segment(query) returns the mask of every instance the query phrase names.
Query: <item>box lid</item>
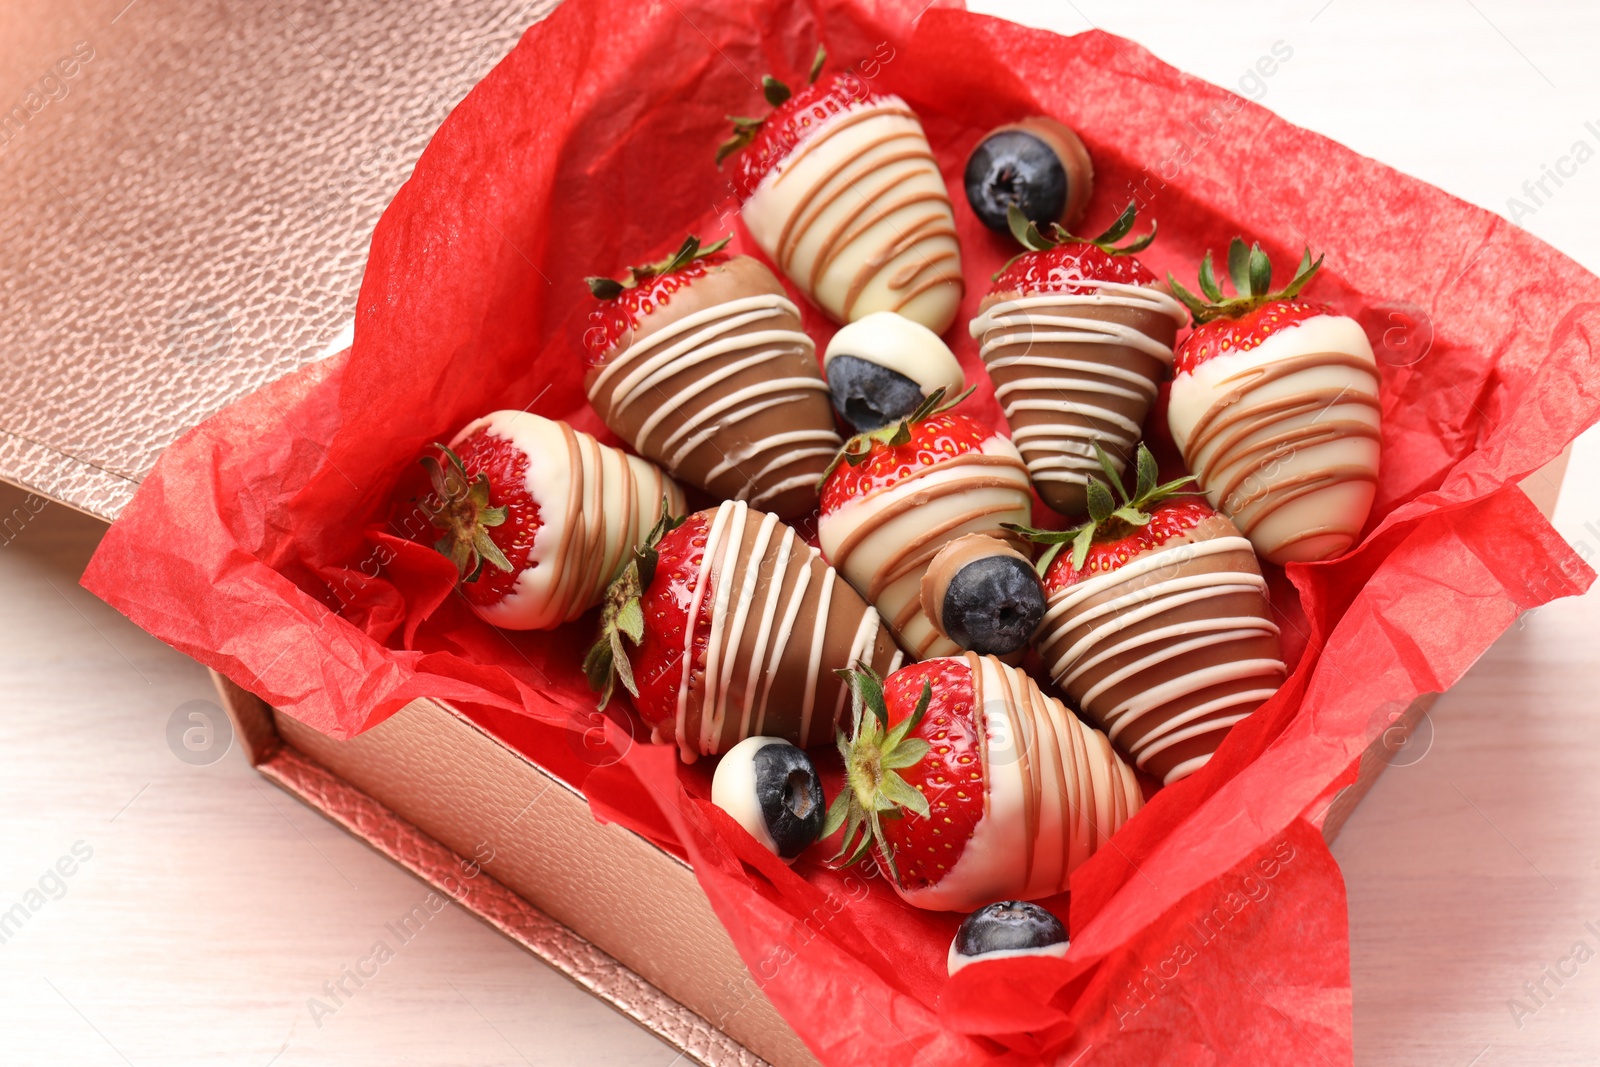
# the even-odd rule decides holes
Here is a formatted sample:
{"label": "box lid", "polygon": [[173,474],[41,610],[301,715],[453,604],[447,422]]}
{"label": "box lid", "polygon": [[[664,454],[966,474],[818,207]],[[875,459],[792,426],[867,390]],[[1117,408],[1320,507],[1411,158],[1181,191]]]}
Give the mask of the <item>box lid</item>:
{"label": "box lid", "polygon": [[240,396],[341,345],[340,336],[351,320],[372,227],[446,113],[556,0],[500,0],[412,5],[287,3],[252,6],[187,5],[171,0],[138,0],[113,7],[21,0],[0,42],[0,178],[7,206],[0,227],[0,478],[108,520],[115,518],[163,449],[184,432]]}

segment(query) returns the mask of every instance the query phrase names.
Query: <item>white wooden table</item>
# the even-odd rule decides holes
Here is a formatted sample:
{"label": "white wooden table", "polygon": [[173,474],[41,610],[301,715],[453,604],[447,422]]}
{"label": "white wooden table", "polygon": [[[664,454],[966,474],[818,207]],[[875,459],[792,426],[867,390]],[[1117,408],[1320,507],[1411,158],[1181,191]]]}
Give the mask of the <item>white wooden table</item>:
{"label": "white wooden table", "polygon": [[[0,1063],[183,1065],[671,1064],[674,1053],[469,916],[449,907],[330,1014],[307,1002],[336,1003],[326,990],[427,893],[424,885],[254,776],[235,748],[210,765],[182,762],[168,743],[169,720],[188,702],[213,699],[204,671],[134,628],[75,584],[102,528],[54,504],[0,532],[0,1059]],[[1357,1063],[1423,1065],[1584,1064],[1600,1058],[1600,594],[1537,611],[1501,640],[1432,714],[1433,744],[1420,761],[1388,771],[1335,846],[1349,885]],[[1481,0],[1410,6],[1359,0],[1262,5],[1214,1],[1202,24],[1189,4],[986,0],[973,7],[1070,33],[1092,24],[1139,39],[1171,63],[1229,85],[1278,40],[1295,51],[1266,84],[1263,102],[1287,116],[1496,211],[1582,137],[1600,149],[1600,80],[1590,53],[1600,34],[1600,8],[1588,2]],[[1600,161],[1590,162],[1522,222],[1593,269],[1600,269]],[[1556,526],[1600,559],[1600,439],[1591,434],[1575,452]],[[34,506],[24,494],[0,486],[0,517]],[[1596,960],[1564,962],[1580,940],[1596,951]]]}

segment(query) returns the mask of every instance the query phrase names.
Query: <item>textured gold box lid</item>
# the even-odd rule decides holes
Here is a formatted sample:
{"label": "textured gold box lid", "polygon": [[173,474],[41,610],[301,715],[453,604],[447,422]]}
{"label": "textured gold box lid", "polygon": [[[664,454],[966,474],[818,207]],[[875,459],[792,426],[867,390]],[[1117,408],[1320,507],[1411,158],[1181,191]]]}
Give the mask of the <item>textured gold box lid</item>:
{"label": "textured gold box lid", "polygon": [[351,319],[372,228],[444,116],[531,25],[555,6],[553,0],[327,5],[304,0],[258,5],[185,4],[172,0],[14,0],[0,21],[0,477],[108,520],[115,518],[167,444],[240,396],[320,356]]}

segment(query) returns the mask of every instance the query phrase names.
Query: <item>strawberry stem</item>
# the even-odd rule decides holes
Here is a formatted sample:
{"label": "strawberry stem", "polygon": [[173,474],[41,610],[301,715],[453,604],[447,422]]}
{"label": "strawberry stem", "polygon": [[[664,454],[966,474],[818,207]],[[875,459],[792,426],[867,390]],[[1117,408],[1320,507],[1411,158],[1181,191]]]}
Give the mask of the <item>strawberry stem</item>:
{"label": "strawberry stem", "polygon": [[659,556],[658,547],[662,537],[685,521],[686,516],[673,517],[668,512],[668,502],[663,498],[661,511],[662,517],[640,544],[634,547],[630,561],[607,589],[602,605],[599,636],[584,658],[583,669],[591,689],[600,694],[598,709],[604,710],[612,698],[615,682],[619,680],[630,694],[637,696],[638,690],[623,640],[624,635],[636,648],[644,638],[644,620],[641,599],[653,580]]}
{"label": "strawberry stem", "polygon": [[697,261],[714,255],[722,251],[731,242],[731,235],[703,248],[697,235],[689,235],[678,250],[670,256],[653,264],[629,267],[626,276],[620,280],[607,277],[586,277],[585,282],[593,296],[601,300],[611,300],[649,280],[681,269]]}
{"label": "strawberry stem", "polygon": [[928,395],[912,413],[898,422],[870,431],[856,434],[847,441],[825,469],[817,484],[818,492],[841,463],[857,466],[869,460],[875,444],[884,444],[891,448],[909,443],[912,438],[911,428],[930,417],[956,407],[974,392],[976,387],[970,387],[948,403],[943,402],[948,388],[941,386]]}
{"label": "strawberry stem", "polygon": [[1088,522],[1065,530],[1044,530],[1013,523],[1002,524],[1004,528],[1032,542],[1049,546],[1035,566],[1042,579],[1065,545],[1072,544],[1072,567],[1081,569],[1094,542],[1119,536],[1124,526],[1144,526],[1151,521],[1150,509],[1173,496],[1197,494],[1197,490],[1181,488],[1195,479],[1190,475],[1159,485],[1157,464],[1149,450],[1141,441],[1136,452],[1136,487],[1130,497],[1109,455],[1095,442],[1096,458],[1105,476],[1105,482],[1091,477],[1086,484],[1089,513]]}
{"label": "strawberry stem", "polygon": [[1235,237],[1230,244],[1228,255],[1228,274],[1236,294],[1232,299],[1226,296],[1217,278],[1211,250],[1204,255],[1198,274],[1199,296],[1182,286],[1170,272],[1168,280],[1174,294],[1191,313],[1195,327],[1222,318],[1239,318],[1264,305],[1297,297],[1322,266],[1324,256],[1318,256],[1314,262],[1308,245],[1304,251],[1291,282],[1281,290],[1274,292],[1271,288],[1273,270],[1270,259],[1257,243],[1247,247],[1242,238]]}
{"label": "strawberry stem", "polygon": [[1137,221],[1137,204],[1131,200],[1112,225],[1096,237],[1088,238],[1074,236],[1058,223],[1051,224],[1049,237],[1045,236],[1036,223],[1028,219],[1018,205],[1011,204],[1007,211],[1008,226],[1013,236],[1026,250],[1013,257],[992,277],[994,281],[1024,255],[1052,250],[1065,244],[1084,244],[1093,246],[1110,256],[1133,255],[1149,247],[1157,235],[1157,224],[1152,220],[1150,232],[1120,247],[1116,244],[1130,233]]}
{"label": "strawberry stem", "polygon": [[932,685],[926,679],[914,713],[890,729],[882,679],[866,662],[858,661],[855,669],[840,669],[835,673],[848,684],[852,697],[852,730],[849,737],[840,729],[836,739],[846,769],[846,785],[831,804],[820,836],[825,838],[844,827],[840,848],[830,863],[838,868],[856,864],[875,847],[892,877],[898,880],[892,845],[883,832],[883,817],[900,818],[907,810],[927,818],[931,809],[925,796],[906,782],[899,772],[920,762],[932,748],[926,740],[908,736],[922,721],[932,700]]}
{"label": "strawberry stem", "polygon": [[[716,165],[720,168],[726,158],[749,145],[765,124],[766,118],[753,118],[728,115],[727,119],[733,126],[733,135],[720,145],[715,156]],[[764,100],[773,108],[780,107],[791,99],[792,93],[787,84],[769,74],[765,74],[761,81]],[[827,58],[826,46],[819,46],[809,70],[808,84],[815,84],[821,74]]]}
{"label": "strawberry stem", "polygon": [[443,466],[434,456],[425,455],[420,462],[428,472],[433,488],[433,495],[420,503],[432,526],[445,532],[433,547],[456,565],[460,581],[469,583],[478,579],[486,561],[502,571],[510,572],[514,567],[490,536],[489,530],[507,522],[508,510],[502,506],[490,506],[490,477],[483,471],[470,481],[461,458],[448,446],[434,443],[448,463]]}

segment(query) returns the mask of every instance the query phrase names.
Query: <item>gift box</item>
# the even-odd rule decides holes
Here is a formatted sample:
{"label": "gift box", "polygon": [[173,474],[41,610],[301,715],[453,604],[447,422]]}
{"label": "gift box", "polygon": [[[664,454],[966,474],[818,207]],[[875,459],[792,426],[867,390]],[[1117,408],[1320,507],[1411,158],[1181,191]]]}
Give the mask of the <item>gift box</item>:
{"label": "gift box", "polygon": [[[84,583],[150,631],[214,668],[256,766],[703,1062],[965,1063],[1061,1057],[1065,1063],[1351,1058],[1343,886],[1325,843],[1434,694],[1448,688],[1521,610],[1582,590],[1592,578],[1518,484],[1537,487],[1548,515],[1565,447],[1593,420],[1597,280],[1520,230],[1158,62],[1135,45],[1097,32],[1062,39],[942,6],[772,0],[735,13],[706,2],[642,11],[606,0],[572,0],[530,33],[449,117],[375,231],[350,350],[275,382],[198,427],[167,452],[103,543]],[[1193,777],[1164,790],[1074,878],[1066,908],[1074,946],[1064,960],[1011,961],[945,980],[941,967],[955,919],[908,909],[878,879],[804,862],[793,872],[754,848],[706,799],[706,773],[647,743],[624,712],[597,714],[577,668],[594,619],[536,636],[491,631],[454,599],[438,558],[386,528],[387,507],[422,447],[491,407],[524,407],[603,433],[581,392],[582,274],[699,232],[739,228],[732,193],[709,159],[728,113],[756,106],[751,71],[802,77],[818,41],[859,76],[902,96],[919,112],[955,198],[969,281],[983,278],[1009,254],[960,204],[960,162],[985,129],[1026,114],[1053,113],[1079,130],[1097,164],[1096,222],[1138,198],[1164,231],[1145,262],[1189,276],[1203,251],[1242,231],[1286,261],[1307,241],[1328,257],[1317,295],[1366,327],[1383,369],[1384,474],[1361,546],[1339,560],[1271,571],[1273,601],[1291,636],[1289,682]],[[972,341],[950,337],[972,381],[982,381]],[[981,385],[973,409],[1000,426],[992,394]],[[960,322],[973,312],[982,286],[971,285]]]}

